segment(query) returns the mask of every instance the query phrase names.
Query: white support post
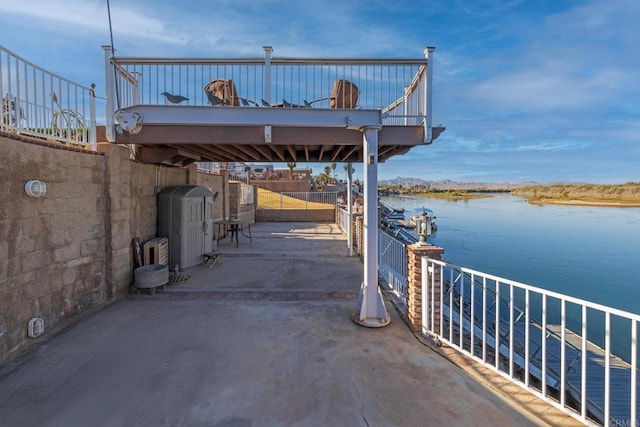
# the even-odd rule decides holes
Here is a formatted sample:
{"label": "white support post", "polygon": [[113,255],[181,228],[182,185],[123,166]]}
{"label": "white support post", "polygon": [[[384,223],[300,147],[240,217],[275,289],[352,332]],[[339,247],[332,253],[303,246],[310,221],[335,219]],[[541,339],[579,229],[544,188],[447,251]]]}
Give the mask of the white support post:
{"label": "white support post", "polygon": [[106,139],[110,142],[115,142],[115,120],[114,122],[115,105],[114,101],[116,96],[115,91],[115,74],[113,66],[111,63],[112,53],[112,47],[104,44],[102,47],[105,54],[105,74],[106,110]]}
{"label": "white support post", "polygon": [[93,151],[97,151],[97,146],[96,123],[96,113],[95,90],[95,84],[91,83],[91,88],[89,94],[90,107],[89,138],[89,146]]}
{"label": "white support post", "polygon": [[432,134],[432,118],[433,78],[434,56],[435,47],[427,47],[424,52],[425,56],[428,60],[426,74],[425,97],[425,113],[426,117],[425,124],[425,143],[430,145],[433,141]]}
{"label": "white support post", "polygon": [[378,132],[381,128],[373,127],[364,128],[364,143],[363,158],[364,180],[364,278],[358,300],[359,311],[354,312],[352,318],[358,324],[368,327],[382,327],[388,325],[390,321],[378,283],[378,224],[377,179],[378,151]]}
{"label": "white support post", "polygon": [[352,163],[347,163],[348,168],[347,173],[347,205],[348,227],[347,238],[348,236],[348,243],[349,255],[350,257],[354,256],[353,243],[353,208],[352,175]]}
{"label": "white support post", "polygon": [[271,105],[271,61],[273,50],[271,46],[263,46],[264,52],[265,63],[264,76],[264,89],[263,87],[264,95],[264,100]]}

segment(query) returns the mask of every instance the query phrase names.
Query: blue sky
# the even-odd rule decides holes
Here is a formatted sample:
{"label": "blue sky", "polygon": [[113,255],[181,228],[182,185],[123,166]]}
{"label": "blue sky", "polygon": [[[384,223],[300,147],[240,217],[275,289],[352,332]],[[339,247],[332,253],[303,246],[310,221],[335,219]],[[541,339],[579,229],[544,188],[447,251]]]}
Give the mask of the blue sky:
{"label": "blue sky", "polygon": [[[483,182],[568,182],[617,183],[640,180],[640,12],[639,0],[448,0],[419,1],[343,0],[221,0],[217,1],[111,0],[114,43],[119,56],[195,57],[261,57],[264,44],[274,46],[274,56],[345,57],[421,57],[425,46],[436,46],[434,65],[434,124],[442,123],[448,130],[431,146],[418,147],[379,166],[379,178],[407,177]],[[83,84],[96,83],[99,95],[104,91],[104,55],[101,45],[110,44],[106,0],[0,0],[0,45],[46,69]],[[321,171],[325,164],[311,164],[315,171]]]}

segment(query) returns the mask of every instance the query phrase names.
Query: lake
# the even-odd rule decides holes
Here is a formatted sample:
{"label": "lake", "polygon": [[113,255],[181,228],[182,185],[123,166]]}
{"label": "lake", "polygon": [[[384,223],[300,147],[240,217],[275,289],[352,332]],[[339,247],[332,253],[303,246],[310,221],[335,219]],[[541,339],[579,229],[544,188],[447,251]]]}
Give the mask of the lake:
{"label": "lake", "polygon": [[445,249],[445,259],[455,264],[601,304],[640,314],[640,208],[623,208],[527,204],[526,199],[506,194],[498,194],[488,198],[457,201],[415,197],[383,197],[387,203],[397,208],[402,207],[409,211],[424,207],[434,210],[438,232],[428,240],[432,243]]}

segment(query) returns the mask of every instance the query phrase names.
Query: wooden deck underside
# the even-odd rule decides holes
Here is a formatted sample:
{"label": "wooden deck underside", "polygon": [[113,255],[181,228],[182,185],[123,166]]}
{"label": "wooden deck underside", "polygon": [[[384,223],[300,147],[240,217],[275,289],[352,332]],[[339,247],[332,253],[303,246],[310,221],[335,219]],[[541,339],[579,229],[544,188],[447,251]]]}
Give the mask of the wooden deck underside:
{"label": "wooden deck underside", "polygon": [[[363,135],[360,131],[342,128],[318,127],[271,127],[272,143],[265,143],[265,126],[173,125],[146,125],[136,134],[123,133],[116,136],[116,142],[122,144],[136,144],[139,160],[148,163],[160,163],[182,157],[187,161],[258,162],[266,161],[275,162],[361,162],[363,158]],[[386,126],[381,129],[378,136],[378,161],[383,162],[393,156],[404,154],[415,146],[424,145],[424,128],[420,126]]]}

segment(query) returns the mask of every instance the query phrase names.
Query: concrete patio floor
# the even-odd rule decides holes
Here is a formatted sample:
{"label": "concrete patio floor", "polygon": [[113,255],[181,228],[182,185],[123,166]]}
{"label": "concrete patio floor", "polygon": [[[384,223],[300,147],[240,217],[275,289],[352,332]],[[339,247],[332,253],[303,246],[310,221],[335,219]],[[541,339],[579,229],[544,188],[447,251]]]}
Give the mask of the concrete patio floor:
{"label": "concrete patio floor", "polygon": [[[258,223],[252,227],[253,244],[241,235],[238,248],[227,239],[220,242],[221,263],[186,270],[189,280],[168,286],[154,295],[135,293],[91,315],[81,317],[73,325],[34,346],[25,356],[0,368],[0,426],[144,426],[148,425],[265,426],[300,426],[543,425],[548,423],[496,393],[490,380],[477,379],[416,339],[389,303],[392,324],[382,329],[367,329],[354,324],[350,318],[362,277],[363,263],[356,257],[347,257],[346,239],[333,224],[293,223]],[[540,411],[556,411],[545,404]]]}

